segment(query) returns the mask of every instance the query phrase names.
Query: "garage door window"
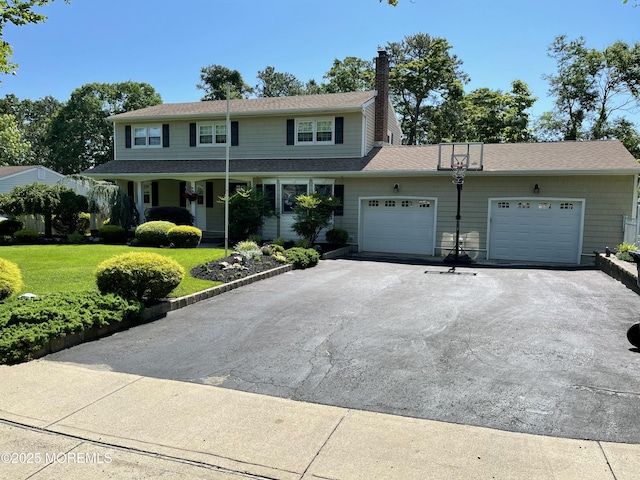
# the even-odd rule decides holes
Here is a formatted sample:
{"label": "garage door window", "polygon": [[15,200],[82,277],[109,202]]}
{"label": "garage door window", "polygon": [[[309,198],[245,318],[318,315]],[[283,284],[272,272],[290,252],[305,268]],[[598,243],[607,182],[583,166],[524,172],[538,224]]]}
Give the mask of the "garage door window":
{"label": "garage door window", "polygon": [[551,209],[551,203],[549,202],[540,202],[538,208],[541,209]]}
{"label": "garage door window", "polygon": [[368,206],[373,207],[378,207],[379,205],[379,201],[377,200],[369,200],[368,205]]}
{"label": "garage door window", "polygon": [[560,209],[563,210],[569,210],[573,209],[573,203],[561,203],[560,205]]}
{"label": "garage door window", "polygon": [[393,200],[386,200],[385,203],[385,207],[394,207],[396,206],[396,202]]}
{"label": "garage door window", "polygon": [[523,209],[529,209],[530,207],[530,203],[528,202],[519,202],[518,204],[518,208]]}
{"label": "garage door window", "polygon": [[431,202],[422,200],[418,203],[419,208],[428,208],[431,206]]}
{"label": "garage door window", "polygon": [[509,202],[499,202],[497,206],[499,207],[497,208],[509,208],[510,205]]}

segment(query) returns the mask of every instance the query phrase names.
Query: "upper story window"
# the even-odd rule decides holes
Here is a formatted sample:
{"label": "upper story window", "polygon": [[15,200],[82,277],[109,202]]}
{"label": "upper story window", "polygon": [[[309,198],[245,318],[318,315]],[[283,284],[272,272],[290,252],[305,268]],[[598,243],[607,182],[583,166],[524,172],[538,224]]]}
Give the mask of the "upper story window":
{"label": "upper story window", "polygon": [[162,127],[159,125],[155,126],[133,126],[133,147],[162,147]]}
{"label": "upper story window", "polygon": [[296,144],[334,144],[334,118],[322,118],[320,119],[300,119],[296,120]]}
{"label": "upper story window", "polygon": [[226,145],[227,137],[227,131],[226,124],[222,123],[216,124],[198,124],[198,145],[201,146]]}

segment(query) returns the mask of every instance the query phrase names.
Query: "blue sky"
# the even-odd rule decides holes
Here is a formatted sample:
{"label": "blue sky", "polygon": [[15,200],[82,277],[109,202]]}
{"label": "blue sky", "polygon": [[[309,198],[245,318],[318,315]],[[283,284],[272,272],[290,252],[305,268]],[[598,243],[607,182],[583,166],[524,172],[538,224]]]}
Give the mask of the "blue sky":
{"label": "blue sky", "polygon": [[51,95],[65,102],[74,89],[91,82],[117,82],[130,80],[150,83],[167,103],[198,101],[204,93],[196,88],[201,67],[218,64],[240,71],[247,83],[253,86],[257,83],[256,73],[271,64],[277,71],[293,73],[303,82],[313,78],[320,82],[334,60],[352,56],[370,59],[376,56],[378,47],[420,32],[446,38],[452,46],[452,50],[463,62],[462,68],[472,79],[466,90],[482,87],[507,91],[515,78],[524,80],[538,99],[532,114],[537,115],[551,108],[551,101],[547,96],[548,85],[540,76],[555,72],[555,62],[547,56],[547,48],[556,35],[565,34],[571,39],[583,35],[590,47],[601,49],[620,39],[630,44],[640,41],[640,8],[622,4],[622,0],[400,0],[400,5],[394,8],[375,0],[132,0],[72,0],[71,5],[57,1],[38,10],[49,17],[43,24],[4,28],[4,39],[14,46],[14,60],[19,64],[18,75],[1,77],[0,96],[12,93],[21,98],[36,99]]}

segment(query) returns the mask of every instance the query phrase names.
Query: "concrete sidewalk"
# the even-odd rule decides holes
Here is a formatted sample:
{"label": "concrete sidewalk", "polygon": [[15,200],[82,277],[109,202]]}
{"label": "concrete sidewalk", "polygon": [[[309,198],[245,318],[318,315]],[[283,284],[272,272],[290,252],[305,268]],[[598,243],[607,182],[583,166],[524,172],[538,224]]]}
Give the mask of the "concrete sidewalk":
{"label": "concrete sidewalk", "polygon": [[231,480],[245,478],[294,480],[346,479],[582,479],[634,479],[640,469],[640,445],[620,444],[537,436],[304,403],[203,385],[150,378],[41,360],[15,366],[0,366],[0,479],[26,479],[177,478]]}

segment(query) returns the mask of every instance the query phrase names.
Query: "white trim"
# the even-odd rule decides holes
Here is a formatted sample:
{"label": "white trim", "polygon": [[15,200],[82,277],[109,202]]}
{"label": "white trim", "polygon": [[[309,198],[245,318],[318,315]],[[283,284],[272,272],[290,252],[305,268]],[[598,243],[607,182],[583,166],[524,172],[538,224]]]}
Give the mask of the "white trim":
{"label": "white trim", "polygon": [[551,202],[570,202],[581,203],[580,221],[578,244],[576,254],[577,264],[581,264],[584,234],[584,226],[586,199],[582,198],[550,197],[528,196],[530,197],[492,197],[488,199],[487,231],[486,238],[486,257],[489,261],[491,258],[490,245],[491,247],[491,224],[492,212],[491,210],[492,202],[505,201],[510,202],[517,201],[540,202],[548,201]]}
{"label": "white trim", "polygon": [[[131,146],[133,149],[148,148],[163,148],[163,129],[162,124],[145,124],[137,125],[133,124],[131,127]],[[158,144],[151,145],[150,142],[150,129],[158,129],[160,134],[159,137],[160,140]],[[144,130],[145,135],[144,137],[145,141],[145,145],[140,145],[136,144],[136,138],[144,138],[142,137],[136,137],[136,130]],[[155,135],[153,138],[157,138]]]}
{"label": "white trim", "polygon": [[384,195],[380,196],[364,196],[358,197],[358,251],[361,252],[363,244],[363,219],[364,221],[362,207],[364,201],[373,200],[393,200],[397,201],[408,200],[414,200],[419,201],[424,200],[433,202],[433,223],[432,227],[433,231],[433,251],[429,254],[434,257],[435,253],[437,234],[438,199],[437,197],[414,196],[403,196]]}
{"label": "white trim", "polygon": [[[299,118],[295,118],[294,137],[294,145],[334,145],[336,133],[335,130],[335,117],[301,117]],[[325,141],[317,141],[318,127],[318,122],[330,122],[331,126],[331,140]],[[312,137],[312,141],[299,141],[299,123],[312,123],[312,129],[311,133]]]}
{"label": "white trim", "polygon": [[[218,147],[226,147],[229,137],[230,133],[231,132],[227,131],[225,135],[225,143],[216,143],[216,128],[222,126],[223,126],[228,130],[226,123],[220,122],[210,121],[202,122],[196,122],[196,146],[205,148]],[[212,139],[212,143],[201,143],[200,140],[201,135],[200,130],[201,127],[212,127],[212,134],[211,132]]]}

